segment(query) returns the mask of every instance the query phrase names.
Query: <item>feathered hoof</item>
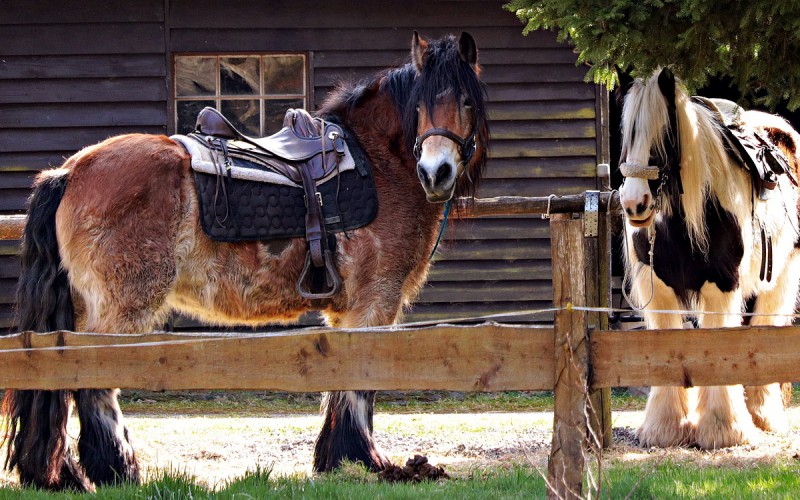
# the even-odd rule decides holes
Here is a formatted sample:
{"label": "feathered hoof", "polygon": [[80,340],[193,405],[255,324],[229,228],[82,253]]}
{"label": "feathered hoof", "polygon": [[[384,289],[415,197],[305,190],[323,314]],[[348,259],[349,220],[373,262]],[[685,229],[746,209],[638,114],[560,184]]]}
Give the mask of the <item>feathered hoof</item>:
{"label": "feathered hoof", "polygon": [[679,446],[688,446],[694,443],[694,425],[689,419],[682,419],[679,421],[663,419],[665,420],[647,421],[637,429],[636,436],[641,447],[647,448],[654,447],[665,448]]}
{"label": "feathered hoof", "polygon": [[787,417],[784,411],[781,408],[781,411],[772,413],[762,412],[751,413],[753,422],[757,428],[763,431],[781,434],[788,432],[790,425]]}
{"label": "feathered hoof", "polygon": [[742,445],[747,444],[752,444],[758,441],[760,434],[757,428],[749,418],[745,421],[736,419],[732,420],[724,420],[713,414],[707,414],[702,417],[698,423],[695,435],[695,440],[698,447],[705,450],[710,450]]}
{"label": "feathered hoof", "polygon": [[317,473],[324,473],[331,472],[341,466],[346,461],[360,463],[371,471],[376,472],[382,471],[393,464],[377,447],[371,447],[371,449],[351,450],[347,451],[341,450],[335,450],[328,452],[318,450],[314,458],[314,471]]}
{"label": "feathered hoof", "polygon": [[29,463],[23,462],[18,465],[21,484],[26,487],[31,487],[54,492],[67,491],[79,493],[95,493],[95,487],[86,475],[69,450],[58,466],[55,474],[42,470],[37,471],[32,469]]}

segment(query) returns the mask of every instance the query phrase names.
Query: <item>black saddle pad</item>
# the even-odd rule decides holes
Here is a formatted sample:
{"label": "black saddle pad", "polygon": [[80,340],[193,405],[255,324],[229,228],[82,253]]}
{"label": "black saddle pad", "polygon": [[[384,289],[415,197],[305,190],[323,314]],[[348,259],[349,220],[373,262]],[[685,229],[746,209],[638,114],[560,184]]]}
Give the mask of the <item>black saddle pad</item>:
{"label": "black saddle pad", "polygon": [[[306,211],[303,188],[237,179],[195,172],[195,184],[199,202],[201,225],[205,234],[214,240],[227,242],[268,240],[298,237],[305,237],[305,221]],[[354,229],[367,225],[375,218],[378,208],[377,192],[368,162],[357,141],[349,133],[346,142],[356,164],[356,169],[346,171],[318,186],[318,191],[322,197],[322,209],[327,232],[340,232]],[[231,157],[233,163],[240,166],[259,168],[246,160]]]}

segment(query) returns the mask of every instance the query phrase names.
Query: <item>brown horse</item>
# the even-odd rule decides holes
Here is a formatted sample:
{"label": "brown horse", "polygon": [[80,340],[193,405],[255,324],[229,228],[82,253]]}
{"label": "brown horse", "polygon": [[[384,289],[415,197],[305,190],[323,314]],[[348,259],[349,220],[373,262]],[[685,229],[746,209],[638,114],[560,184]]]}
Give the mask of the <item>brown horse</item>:
{"label": "brown horse", "polygon": [[[306,241],[299,237],[273,246],[258,242],[226,243],[210,240],[200,228],[197,197],[187,151],[168,137],[137,134],[117,136],[79,151],[59,168],[42,172],[35,184],[22,246],[22,272],[18,293],[19,329],[41,331],[68,329],[95,332],[143,333],[158,327],[173,310],[219,325],[289,323],[311,309],[320,310],[329,326],[351,328],[397,323],[403,308],[416,297],[428,273],[444,203],[456,195],[473,195],[485,164],[489,137],[483,84],[479,81],[476,43],[468,33],[428,42],[413,33],[410,63],[333,91],[318,113],[334,117],[358,139],[371,165],[378,194],[379,211],[372,224],[336,237],[337,266],[344,283],[341,292],[321,305],[301,297],[294,289],[306,256]],[[51,391],[8,390],[3,407],[10,426],[7,468],[17,468],[22,484],[45,488],[91,490],[94,485],[139,480],[139,467],[117,400],[118,390]],[[375,471],[390,465],[372,438],[374,391],[330,392],[323,397],[324,426],[315,444],[314,470],[329,471],[345,460],[360,461]],[[81,426],[76,459],[67,440],[66,424],[74,403]]]}

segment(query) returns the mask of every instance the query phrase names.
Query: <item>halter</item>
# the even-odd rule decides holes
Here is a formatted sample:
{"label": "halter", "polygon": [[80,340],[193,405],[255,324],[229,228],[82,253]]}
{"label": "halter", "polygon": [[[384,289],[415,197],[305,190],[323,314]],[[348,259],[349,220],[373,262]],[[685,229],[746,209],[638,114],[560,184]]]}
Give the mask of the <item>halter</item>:
{"label": "halter", "polygon": [[639,178],[651,181],[658,181],[659,184],[655,194],[656,210],[660,210],[660,206],[662,199],[662,194],[671,195],[669,183],[670,175],[674,173],[677,183],[677,195],[683,195],[682,179],[680,174],[682,159],[678,126],[677,114],[674,102],[667,104],[669,124],[668,136],[675,153],[675,162],[673,166],[665,162],[664,168],[654,165],[645,165],[629,162],[624,162],[619,165],[619,171],[626,178]]}
{"label": "halter", "polygon": [[428,138],[436,135],[445,137],[457,144],[462,161],[465,165],[469,163],[477,148],[475,137],[475,131],[473,130],[472,134],[466,138],[462,138],[453,132],[447,129],[437,127],[429,129],[422,134],[417,136],[414,144],[413,153],[418,162],[422,154],[422,144]]}

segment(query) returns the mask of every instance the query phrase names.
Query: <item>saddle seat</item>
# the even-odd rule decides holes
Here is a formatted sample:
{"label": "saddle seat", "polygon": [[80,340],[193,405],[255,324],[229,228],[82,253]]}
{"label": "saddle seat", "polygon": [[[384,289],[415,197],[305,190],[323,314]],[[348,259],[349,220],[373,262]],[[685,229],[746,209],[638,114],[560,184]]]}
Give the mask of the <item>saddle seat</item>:
{"label": "saddle seat", "polygon": [[300,169],[303,163],[313,181],[326,180],[336,172],[339,161],[345,154],[346,150],[343,131],[338,125],[315,118],[303,109],[289,109],[284,118],[282,129],[273,135],[261,138],[251,138],[240,132],[216,109],[206,106],[198,115],[195,128],[197,134],[227,139],[227,153],[264,166],[283,175],[298,185],[302,184],[303,175]]}

